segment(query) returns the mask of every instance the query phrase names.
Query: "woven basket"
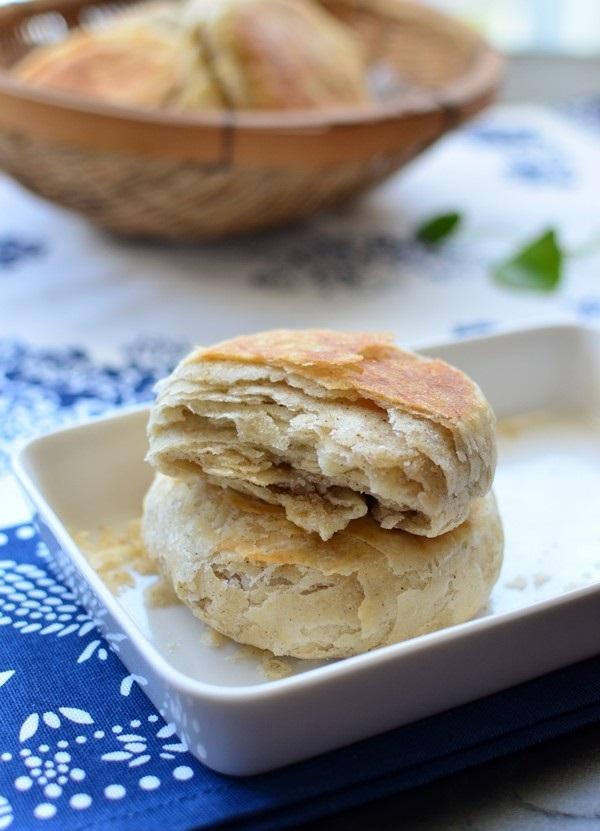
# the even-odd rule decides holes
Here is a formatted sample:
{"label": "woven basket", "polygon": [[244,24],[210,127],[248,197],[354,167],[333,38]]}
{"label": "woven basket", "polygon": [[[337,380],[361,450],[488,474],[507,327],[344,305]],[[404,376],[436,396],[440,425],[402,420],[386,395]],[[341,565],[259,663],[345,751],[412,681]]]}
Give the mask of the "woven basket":
{"label": "woven basket", "polygon": [[418,4],[401,0],[326,0],[328,9],[355,29],[366,45],[374,73],[378,66],[401,79],[393,94],[375,105],[334,111],[174,113],[115,107],[18,83],[5,71],[36,45],[55,41],[76,25],[90,25],[126,5],[92,3],[88,0],[36,0],[0,8],[0,166],[30,190],[83,214],[102,227],[126,235],[187,239],[222,236],[274,226],[305,216],[354,196],[397,170],[452,127],[479,111],[491,100],[501,74],[501,59],[464,25]]}

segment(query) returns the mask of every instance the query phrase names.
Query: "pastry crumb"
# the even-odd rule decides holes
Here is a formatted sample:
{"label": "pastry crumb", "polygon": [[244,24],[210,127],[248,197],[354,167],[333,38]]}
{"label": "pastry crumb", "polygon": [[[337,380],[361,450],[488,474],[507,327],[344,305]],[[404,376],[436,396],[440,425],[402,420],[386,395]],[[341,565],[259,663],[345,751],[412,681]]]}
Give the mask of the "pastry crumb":
{"label": "pastry crumb", "polygon": [[509,589],[513,589],[522,591],[527,588],[528,582],[526,578],[521,575],[519,575],[511,580],[504,583],[504,586]]}
{"label": "pastry crumb", "polygon": [[215,648],[221,648],[231,641],[223,634],[207,626],[206,631],[201,635],[201,640],[204,645]]}
{"label": "pastry crumb", "polygon": [[153,575],[158,573],[156,565],[149,557],[141,541],[140,520],[136,519],[124,525],[103,527],[95,531],[76,531],[71,534],[85,557],[114,595],[123,589],[134,585],[134,574]]}
{"label": "pastry crumb", "polygon": [[514,419],[505,419],[497,422],[497,432],[498,436],[508,438],[518,438],[522,432],[522,427],[515,423]]}
{"label": "pastry crumb", "polygon": [[551,578],[547,573],[539,572],[533,575],[533,582],[535,587],[538,588],[547,583]]}
{"label": "pastry crumb", "polygon": [[270,680],[278,680],[293,674],[293,666],[290,659],[276,656],[268,650],[264,650],[245,644],[239,644],[233,654],[227,656],[226,660],[237,662],[244,660],[251,660],[258,663],[259,669],[266,678]]}
{"label": "pastry crumb", "polygon": [[291,675],[293,671],[292,667],[287,659],[279,657],[266,653],[261,660],[261,667],[266,677],[272,680],[277,680]]}
{"label": "pastry crumb", "polygon": [[233,642],[236,647],[235,651],[227,655],[225,659],[230,662],[237,663],[246,660],[260,661],[263,655],[263,650],[247,644],[239,644]]}
{"label": "pastry crumb", "polygon": [[162,575],[152,584],[146,587],[144,591],[144,601],[149,608],[160,608],[178,605],[180,601],[175,592],[170,579]]}

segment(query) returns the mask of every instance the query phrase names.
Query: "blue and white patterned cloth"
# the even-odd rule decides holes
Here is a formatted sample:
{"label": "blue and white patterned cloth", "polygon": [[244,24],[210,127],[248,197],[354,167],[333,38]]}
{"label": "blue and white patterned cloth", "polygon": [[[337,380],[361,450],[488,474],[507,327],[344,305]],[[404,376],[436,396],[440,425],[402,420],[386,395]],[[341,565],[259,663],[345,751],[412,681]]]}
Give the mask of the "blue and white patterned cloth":
{"label": "blue and white patterned cloth", "polygon": [[[29,514],[9,473],[9,452],[27,437],[124,405],[150,399],[155,380],[165,375],[190,344],[266,327],[307,326],[390,329],[404,342],[476,335],[500,327],[558,319],[600,323],[600,259],[598,254],[570,261],[564,283],[556,294],[539,295],[509,291],[491,283],[487,267],[517,243],[552,224],[568,247],[575,248],[599,232],[597,138],[570,119],[535,109],[498,108],[479,122],[445,140],[405,172],[361,202],[296,228],[237,242],[176,248],[111,240],[75,216],[32,197],[7,180],[0,179],[0,787],[0,831],[8,828],[113,829],[208,828],[225,823],[240,828],[275,828],[407,786],[595,719],[600,692],[591,682],[567,708],[568,674],[556,674],[542,696],[532,691],[528,722],[504,694],[470,708],[471,734],[438,740],[448,715],[268,777],[237,782],[212,773],[192,758],[118,659],[118,644],[105,642],[69,593],[46,569],[45,550],[28,523]],[[411,231],[426,215],[457,208],[466,214],[465,230],[441,249],[428,252],[411,241]],[[494,707],[507,722],[503,738],[486,735],[477,708]],[[414,756],[414,747],[429,748],[429,755]],[[442,751],[454,764],[438,762]],[[589,661],[583,672],[598,671]]]}

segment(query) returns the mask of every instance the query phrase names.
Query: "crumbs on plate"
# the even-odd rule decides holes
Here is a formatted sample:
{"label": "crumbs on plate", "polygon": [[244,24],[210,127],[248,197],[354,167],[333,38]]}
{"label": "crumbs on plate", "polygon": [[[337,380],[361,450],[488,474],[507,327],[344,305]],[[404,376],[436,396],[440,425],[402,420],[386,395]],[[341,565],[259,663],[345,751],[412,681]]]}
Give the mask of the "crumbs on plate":
{"label": "crumbs on plate", "polygon": [[278,657],[269,651],[260,649],[256,647],[248,645],[238,645],[238,649],[230,656],[228,656],[228,660],[237,661],[248,659],[258,662],[259,668],[268,679],[273,680],[277,680],[293,674],[293,668],[291,660],[284,657]]}
{"label": "crumbs on plate", "polygon": [[167,577],[161,576],[153,583],[144,589],[144,601],[149,608],[162,608],[180,604],[180,600],[175,593],[171,580]]}
{"label": "crumbs on plate", "polygon": [[497,423],[496,430],[498,437],[512,439],[519,439],[528,430],[546,425],[551,418],[546,410],[524,413],[499,419]]}
{"label": "crumbs on plate", "polygon": [[229,662],[240,662],[246,660],[250,660],[258,664],[259,668],[268,679],[275,680],[289,676],[294,672],[291,660],[284,657],[278,657],[269,651],[245,644],[240,644],[208,626],[203,634],[202,639],[203,644],[210,647],[219,649],[229,645],[233,647],[233,651],[224,658]]}
{"label": "crumbs on plate", "polygon": [[149,557],[141,540],[139,520],[134,520],[119,526],[107,526],[94,531],[75,531],[73,537],[90,564],[114,594],[126,587],[134,586],[134,574],[153,575],[158,574],[156,565]]}
{"label": "crumbs on plate", "polygon": [[202,643],[215,649],[221,649],[228,644],[234,648],[232,652],[225,656],[225,660],[236,664],[242,661],[252,661],[257,664],[261,672],[273,682],[280,678],[286,678],[294,672],[291,658],[279,658],[267,649],[260,649],[256,646],[237,643],[230,638],[207,625],[206,631],[202,636]]}
{"label": "crumbs on plate", "polygon": [[239,644],[206,624],[206,628],[201,637],[202,643],[206,646],[220,650],[226,646],[232,647],[232,651],[223,657],[225,661],[237,663],[246,660],[250,660],[258,664],[259,670],[270,680],[275,680],[289,676],[293,673],[292,659],[276,656],[269,651],[245,644]]}
{"label": "crumbs on plate", "polygon": [[201,636],[201,640],[204,645],[217,649],[223,647],[229,643],[234,643],[231,639],[214,629],[206,625],[206,629]]}
{"label": "crumbs on plate", "polygon": [[528,583],[527,578],[521,575],[519,575],[514,578],[504,583],[504,587],[510,589],[520,590],[521,591],[527,588]]}

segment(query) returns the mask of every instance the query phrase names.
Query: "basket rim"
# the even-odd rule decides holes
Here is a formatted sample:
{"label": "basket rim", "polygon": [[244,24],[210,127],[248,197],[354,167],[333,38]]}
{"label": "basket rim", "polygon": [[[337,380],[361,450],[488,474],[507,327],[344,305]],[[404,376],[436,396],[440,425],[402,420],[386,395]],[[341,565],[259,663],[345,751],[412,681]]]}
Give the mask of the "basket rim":
{"label": "basket rim", "polygon": [[[83,149],[153,156],[222,165],[245,163],[278,166],[294,161],[314,166],[330,160],[357,161],[371,159],[379,150],[384,153],[401,151],[408,133],[418,131],[424,144],[476,113],[491,101],[502,79],[504,60],[481,36],[453,17],[410,0],[398,0],[398,5],[425,16],[436,26],[450,25],[470,40],[473,50],[472,64],[466,72],[436,91],[411,91],[387,102],[323,110],[223,110],[191,113],[167,110],[154,110],[97,102],[83,96],[29,86],[13,78],[6,69],[0,68],[0,128],[34,134],[38,137]],[[25,20],[35,14],[69,10],[75,12],[82,8],[99,5],[97,0],[18,0],[0,8],[0,30],[4,22]]]}

